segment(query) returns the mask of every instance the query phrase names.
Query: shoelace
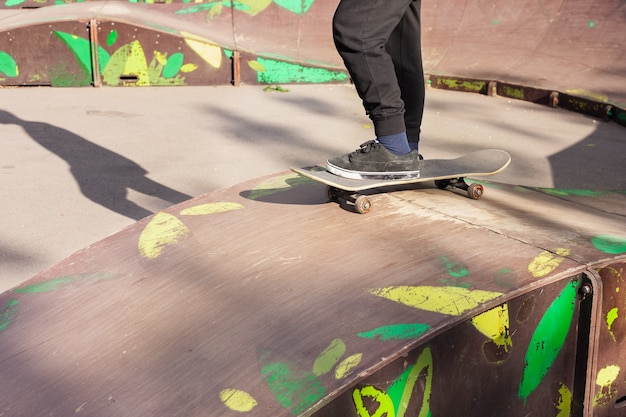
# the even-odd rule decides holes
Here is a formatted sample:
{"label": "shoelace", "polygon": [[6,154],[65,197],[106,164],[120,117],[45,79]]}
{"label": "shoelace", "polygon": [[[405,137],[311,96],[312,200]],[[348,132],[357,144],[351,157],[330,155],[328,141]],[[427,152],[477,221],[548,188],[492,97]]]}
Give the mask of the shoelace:
{"label": "shoelace", "polygon": [[366,153],[367,153],[371,152],[373,148],[378,147],[376,146],[380,144],[374,140],[370,140],[360,145],[360,148],[353,152],[353,154]]}

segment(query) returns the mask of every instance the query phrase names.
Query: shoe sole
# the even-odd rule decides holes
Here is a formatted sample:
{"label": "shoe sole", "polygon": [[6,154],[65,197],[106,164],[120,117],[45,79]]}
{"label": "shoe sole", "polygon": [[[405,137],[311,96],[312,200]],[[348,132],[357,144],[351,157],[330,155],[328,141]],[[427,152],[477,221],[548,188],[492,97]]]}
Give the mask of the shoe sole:
{"label": "shoe sole", "polygon": [[408,180],[420,178],[420,171],[398,171],[378,172],[356,171],[348,170],[338,167],[327,162],[326,167],[327,171],[340,177],[359,180]]}

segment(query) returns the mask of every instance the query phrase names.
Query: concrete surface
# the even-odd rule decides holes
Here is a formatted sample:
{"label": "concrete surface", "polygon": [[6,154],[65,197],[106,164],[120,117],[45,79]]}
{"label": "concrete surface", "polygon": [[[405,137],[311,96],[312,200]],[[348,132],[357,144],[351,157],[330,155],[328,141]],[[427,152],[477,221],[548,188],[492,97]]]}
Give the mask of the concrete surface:
{"label": "concrete surface", "polygon": [[[196,196],[250,179],[300,166],[323,163],[327,157],[351,151],[374,134],[352,86],[298,85],[289,87],[289,92],[265,91],[260,87],[194,87],[180,88],[74,89],[26,88],[0,90],[0,178],[2,215],[0,219],[0,290],[5,291],[52,264],[155,211]],[[509,151],[514,158],[509,168],[490,180],[541,187],[626,190],[626,141],[623,127],[565,111],[508,99],[428,89],[421,151],[427,158],[452,157],[481,148],[494,147]]]}

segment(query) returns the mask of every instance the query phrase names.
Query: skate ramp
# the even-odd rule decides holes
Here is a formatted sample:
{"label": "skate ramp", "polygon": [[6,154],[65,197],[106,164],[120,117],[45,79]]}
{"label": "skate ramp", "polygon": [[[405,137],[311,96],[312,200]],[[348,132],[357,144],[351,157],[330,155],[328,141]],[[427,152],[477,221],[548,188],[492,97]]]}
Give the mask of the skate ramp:
{"label": "skate ramp", "polygon": [[[605,276],[605,285],[618,285],[624,279],[624,194],[576,195],[489,183],[480,202],[427,184],[419,188],[372,195],[373,211],[366,215],[355,214],[350,207],[327,202],[321,185],[289,173],[280,173],[195,198],[160,212],[78,252],[0,297],[0,355],[4,376],[0,383],[0,411],[11,416],[123,415],[300,416],[373,416],[395,407],[401,415],[453,415],[461,408],[467,416],[536,414],[559,403],[564,409],[600,394],[604,400],[593,403],[594,415],[604,415],[623,403],[625,385],[617,379],[608,392],[596,384],[580,391],[577,382],[601,378],[602,370],[623,366],[626,327],[618,321],[609,329],[599,315],[591,328],[603,338],[594,347],[587,375],[585,354],[577,353],[590,317],[589,302],[602,296],[602,288],[594,270]],[[621,310],[625,302],[610,288],[601,307]],[[584,305],[577,291],[594,292]]]}

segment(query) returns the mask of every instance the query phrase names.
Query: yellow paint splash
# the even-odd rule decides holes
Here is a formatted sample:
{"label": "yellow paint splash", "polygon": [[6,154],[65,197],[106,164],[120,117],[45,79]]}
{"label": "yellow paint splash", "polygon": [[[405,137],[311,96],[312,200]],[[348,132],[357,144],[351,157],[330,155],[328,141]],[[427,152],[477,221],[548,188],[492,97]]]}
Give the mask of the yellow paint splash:
{"label": "yellow paint splash", "polygon": [[508,304],[504,304],[493,309],[487,311],[471,319],[471,322],[477,330],[493,341],[498,346],[504,347],[507,352],[512,345],[512,341],[509,332],[510,325],[509,320]]}
{"label": "yellow paint splash", "polygon": [[189,73],[194,71],[198,68],[197,65],[190,63],[183,65],[180,69],[181,72],[185,73]]}
{"label": "yellow paint splash", "polygon": [[620,371],[620,367],[616,365],[609,365],[599,371],[596,378],[596,384],[602,387],[605,387],[611,384],[616,380],[618,376]]}
{"label": "yellow paint splash", "polygon": [[107,85],[118,85],[120,81],[120,75],[131,75],[137,77],[136,86],[145,86],[150,85],[150,79],[148,71],[148,66],[143,48],[139,41],[135,40],[123,46],[113,53],[106,67],[103,72],[103,79]]}
{"label": "yellow paint splash", "polygon": [[180,213],[182,215],[194,216],[207,215],[226,212],[231,211],[243,209],[244,207],[242,204],[230,202],[217,202],[213,203],[210,203],[198,205],[182,210]]}
{"label": "yellow paint splash", "polygon": [[619,310],[616,306],[607,312],[606,318],[606,322],[608,330],[613,340],[616,340],[615,334],[612,330],[613,323],[618,319],[619,315]]}
{"label": "yellow paint splash", "polygon": [[419,309],[448,315],[457,316],[462,314],[477,307],[483,303],[497,298],[503,294],[499,292],[495,292],[479,290],[471,290],[460,287],[448,286],[444,287],[424,286],[394,286],[385,288],[369,290],[369,292],[377,296],[384,298],[412,307]]}
{"label": "yellow paint splash", "polygon": [[570,255],[571,250],[567,248],[556,248],[554,253],[550,251],[543,251],[532,260],[528,266],[528,271],[536,278],[542,277],[547,275],[554,271],[564,260],[564,257]]}
{"label": "yellow paint splash", "polygon": [[[355,405],[355,410],[359,417],[395,417],[395,408],[391,397],[386,393],[372,386],[366,386],[359,389],[355,389],[353,392],[353,401]],[[364,397],[367,397],[376,402],[378,406],[374,414],[371,416],[365,404]]]}
{"label": "yellow paint splash", "polygon": [[248,61],[248,66],[252,69],[257,72],[265,72],[266,70],[265,66],[262,65],[262,64],[255,60],[250,60],[252,61]]}
{"label": "yellow paint splash", "polygon": [[152,259],[157,258],[161,253],[165,246],[176,243],[180,240],[188,236],[191,232],[184,223],[171,214],[161,212],[156,214],[144,229],[140,235],[138,243],[138,248],[141,256],[145,258]]}
{"label": "yellow paint splash", "polygon": [[341,339],[337,338],[332,341],[329,345],[318,357],[315,361],[313,367],[313,374],[317,376],[325,374],[331,370],[332,368],[344,354],[346,350],[346,345]]}
{"label": "yellow paint splash", "polygon": [[211,66],[215,68],[220,68],[222,61],[222,51],[221,47],[211,42],[196,35],[182,31],[180,32],[188,46],[193,50],[206,62]]}
{"label": "yellow paint splash", "polygon": [[616,365],[609,365],[598,371],[596,378],[596,383],[600,388],[594,397],[594,406],[610,403],[612,398],[615,394],[616,390],[612,385],[616,380],[620,372],[620,367]]}
{"label": "yellow paint splash", "polygon": [[571,392],[566,385],[561,383],[559,389],[559,397],[558,401],[555,406],[559,412],[556,417],[570,417],[572,395]]}
{"label": "yellow paint splash", "polygon": [[220,400],[230,409],[234,411],[241,412],[248,412],[252,410],[258,404],[256,400],[248,393],[244,391],[230,388],[220,391]]}
{"label": "yellow paint splash", "polygon": [[362,360],[362,356],[361,352],[356,354],[352,355],[345,359],[336,367],[335,372],[335,379],[341,379],[347,377],[352,371]]}

